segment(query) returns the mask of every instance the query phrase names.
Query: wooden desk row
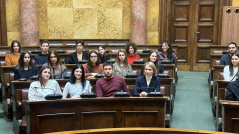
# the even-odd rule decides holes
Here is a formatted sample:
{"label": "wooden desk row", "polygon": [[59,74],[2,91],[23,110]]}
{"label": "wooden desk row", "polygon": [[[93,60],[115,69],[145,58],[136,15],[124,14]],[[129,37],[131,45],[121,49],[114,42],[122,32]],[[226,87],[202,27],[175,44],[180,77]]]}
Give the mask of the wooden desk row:
{"label": "wooden desk row", "polygon": [[[165,118],[167,111],[170,107],[167,107],[166,102],[170,102],[170,99],[168,97],[158,98],[149,98],[131,97],[129,98],[107,98],[85,99],[79,99],[75,100],[69,99],[64,100],[46,101],[33,102],[29,101],[24,102],[26,109],[27,132],[30,133],[36,132],[40,133],[45,132],[49,132],[68,130],[80,129],[99,128],[122,127],[165,127]],[[20,114],[21,108],[19,108],[20,96],[20,90],[29,88],[31,81],[12,81],[11,86],[13,102],[13,126],[16,133],[20,131],[19,128],[19,120],[22,120]],[[161,79],[161,85],[167,86],[169,91],[165,91],[165,95],[170,97],[170,90],[172,83],[172,79]],[[127,85],[134,84],[136,79],[125,79]],[[58,82],[60,86],[64,85],[69,80],[60,80],[59,78]],[[97,79],[91,79],[90,83],[94,86]]]}
{"label": "wooden desk row", "polygon": [[81,130],[67,131],[59,132],[45,133],[48,134],[123,134],[121,133],[126,134],[233,134],[231,133],[219,132],[215,131],[197,130],[187,129],[169,128],[154,128],[150,127],[146,128],[146,127],[141,128],[141,127],[134,128],[130,127],[131,128],[115,128],[97,129]]}

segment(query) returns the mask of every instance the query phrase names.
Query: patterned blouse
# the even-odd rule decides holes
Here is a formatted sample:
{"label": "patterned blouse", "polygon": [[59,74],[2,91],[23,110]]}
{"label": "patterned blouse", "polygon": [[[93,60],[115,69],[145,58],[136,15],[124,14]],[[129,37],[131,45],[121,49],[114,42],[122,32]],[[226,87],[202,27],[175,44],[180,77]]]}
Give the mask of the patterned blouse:
{"label": "patterned blouse", "polygon": [[124,78],[125,76],[126,75],[132,73],[132,69],[131,65],[127,65],[129,66],[129,71],[126,71],[124,67],[125,66],[120,66],[120,71],[116,70],[116,66],[117,66],[115,62],[113,65],[113,75],[115,75],[120,76]]}

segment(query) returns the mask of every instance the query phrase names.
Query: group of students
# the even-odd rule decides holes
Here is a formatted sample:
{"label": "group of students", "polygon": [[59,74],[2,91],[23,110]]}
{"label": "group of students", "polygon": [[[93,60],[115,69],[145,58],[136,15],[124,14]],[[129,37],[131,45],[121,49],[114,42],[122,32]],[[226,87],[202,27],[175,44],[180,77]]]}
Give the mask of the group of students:
{"label": "group of students", "polygon": [[[31,76],[38,75],[38,81],[34,81],[29,88],[29,100],[44,100],[45,95],[52,93],[57,93],[62,94],[65,99],[68,95],[72,98],[79,98],[81,93],[91,92],[91,84],[85,79],[94,77],[95,75],[104,73],[105,77],[97,80],[96,85],[96,92],[98,97],[107,97],[112,96],[116,92],[122,90],[129,92],[126,84],[123,78],[128,74],[132,74],[132,69],[131,65],[135,60],[139,60],[141,58],[137,53],[137,47],[135,43],[127,43],[125,51],[124,49],[118,50],[116,62],[112,64],[108,62],[109,58],[105,51],[104,46],[99,46],[98,53],[96,49],[89,52],[83,50],[84,46],[84,42],[81,40],[76,40],[76,51],[70,54],[70,56],[63,62],[69,64],[76,64],[76,66],[72,69],[70,79],[66,84],[62,93],[59,84],[53,79],[62,79],[67,73],[67,67],[60,61],[60,57],[56,51],[49,51],[49,42],[43,39],[40,43],[41,53],[35,56],[35,62],[33,65],[31,53],[25,51],[21,52],[21,47],[19,41],[14,40],[11,45],[11,52],[6,54],[5,60],[7,66],[14,66],[14,79],[17,80],[21,78],[30,79]],[[133,96],[146,96],[148,92],[153,90],[160,91],[160,78],[154,76],[158,73],[163,73],[164,71],[161,61],[165,60],[169,60],[176,65],[176,54],[173,53],[171,44],[167,41],[163,41],[158,51],[151,51],[149,54],[148,61],[142,68],[141,75],[143,76],[138,77],[135,84]],[[82,60],[88,60],[87,64],[80,65],[77,63]],[[38,72],[37,65],[42,65],[42,68]]]}
{"label": "group of students", "polygon": [[229,84],[228,84],[226,92],[226,100],[239,101],[239,79],[238,81],[239,75],[239,53],[237,52],[238,48],[236,43],[234,42],[230,42],[228,46],[229,53],[223,55],[220,60],[220,65],[225,65],[223,72],[223,76],[225,81],[234,81]]}

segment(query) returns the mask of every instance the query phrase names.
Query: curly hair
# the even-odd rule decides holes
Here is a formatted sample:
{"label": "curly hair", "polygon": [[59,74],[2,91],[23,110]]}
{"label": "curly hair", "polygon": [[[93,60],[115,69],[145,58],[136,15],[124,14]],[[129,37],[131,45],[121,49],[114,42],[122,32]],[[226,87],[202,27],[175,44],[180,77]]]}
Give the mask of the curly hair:
{"label": "curly hair", "polygon": [[167,54],[168,59],[172,59],[172,55],[173,51],[172,48],[171,43],[165,40],[164,39],[161,43],[160,48],[157,50],[162,52],[163,50],[162,51],[162,46],[163,44],[167,44],[169,48],[168,47]]}
{"label": "curly hair", "polygon": [[134,53],[138,52],[137,51],[137,45],[135,43],[129,42],[131,43],[127,43],[125,49],[126,53],[129,54],[129,47],[132,46],[134,50]]}

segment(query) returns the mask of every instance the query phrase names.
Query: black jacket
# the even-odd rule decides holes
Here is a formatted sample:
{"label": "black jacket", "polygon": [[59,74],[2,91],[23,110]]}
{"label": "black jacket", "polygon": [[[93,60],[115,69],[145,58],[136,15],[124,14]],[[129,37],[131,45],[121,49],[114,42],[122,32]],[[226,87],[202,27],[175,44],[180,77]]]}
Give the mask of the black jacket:
{"label": "black jacket", "polygon": [[226,94],[226,100],[237,101],[239,101],[239,80],[235,80],[237,81],[234,81],[228,84]]}
{"label": "black jacket", "polygon": [[[77,52],[74,52],[70,54],[68,63],[66,64],[77,64],[78,63]],[[83,53],[82,57],[82,60],[88,60],[88,52],[83,50],[82,53]]]}

